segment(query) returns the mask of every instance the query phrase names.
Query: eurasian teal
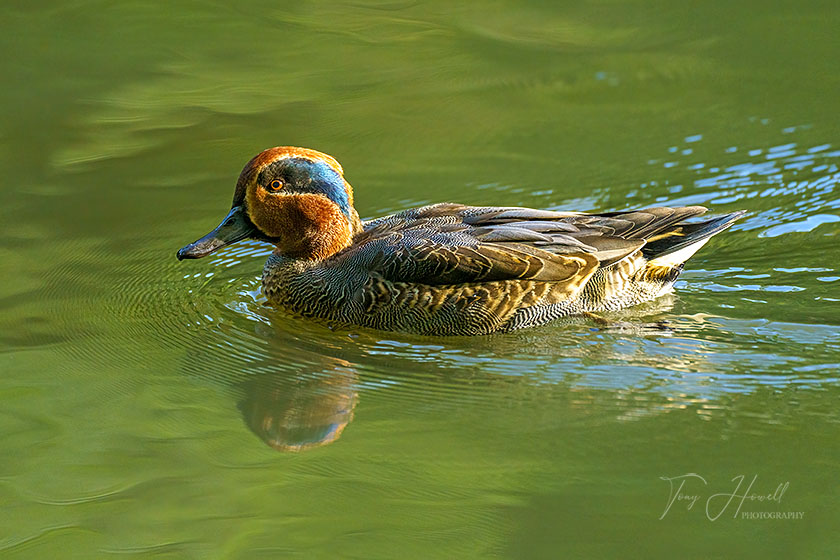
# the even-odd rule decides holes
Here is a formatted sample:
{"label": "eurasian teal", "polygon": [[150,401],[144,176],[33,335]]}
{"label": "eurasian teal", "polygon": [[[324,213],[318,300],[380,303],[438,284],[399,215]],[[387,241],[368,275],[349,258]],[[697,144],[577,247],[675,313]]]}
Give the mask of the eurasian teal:
{"label": "eurasian teal", "polygon": [[225,246],[247,238],[263,240],[277,247],[264,266],[262,284],[269,303],[298,315],[378,329],[433,335],[479,335],[540,325],[563,316],[615,310],[649,301],[671,290],[687,259],[709,240],[744,214],[743,210],[705,221],[686,222],[707,210],[697,206],[592,214],[513,207],[479,207],[450,203],[430,205],[363,222],[353,207],[353,192],[339,163],[329,155],[301,147],[276,147],[261,152],[246,165],[238,179],[231,210],[215,230],[178,251],[178,259],[201,258]]}

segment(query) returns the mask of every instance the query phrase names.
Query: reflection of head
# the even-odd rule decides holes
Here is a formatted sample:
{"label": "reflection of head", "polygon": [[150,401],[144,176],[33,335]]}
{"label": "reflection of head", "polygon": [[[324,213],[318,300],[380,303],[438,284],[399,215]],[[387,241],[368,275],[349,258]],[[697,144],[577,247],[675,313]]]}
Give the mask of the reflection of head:
{"label": "reflection of head", "polygon": [[239,407],[248,426],[270,446],[280,451],[300,451],[328,444],[336,440],[353,417],[353,412],[356,402],[356,394],[353,388],[355,376],[343,368],[315,376],[304,376],[292,379],[284,375],[262,375],[249,381],[246,385],[246,393]]}

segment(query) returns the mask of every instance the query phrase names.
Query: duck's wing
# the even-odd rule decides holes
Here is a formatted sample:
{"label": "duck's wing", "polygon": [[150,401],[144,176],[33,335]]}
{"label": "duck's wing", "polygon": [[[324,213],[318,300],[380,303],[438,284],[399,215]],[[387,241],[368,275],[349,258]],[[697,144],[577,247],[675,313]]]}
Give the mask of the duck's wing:
{"label": "duck's wing", "polygon": [[440,204],[410,210],[367,222],[345,256],[390,281],[441,285],[509,280],[531,280],[582,285],[598,267],[609,266],[639,251],[650,237],[689,217],[706,211],[700,207],[676,208],[658,208],[628,213],[589,214],[510,207],[474,207],[455,204]]}

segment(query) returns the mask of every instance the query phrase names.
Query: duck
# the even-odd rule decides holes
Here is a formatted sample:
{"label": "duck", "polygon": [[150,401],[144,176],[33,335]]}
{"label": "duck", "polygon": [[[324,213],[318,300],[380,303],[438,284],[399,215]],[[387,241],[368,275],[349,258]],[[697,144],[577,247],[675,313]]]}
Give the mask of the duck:
{"label": "duck", "polygon": [[275,248],[263,267],[262,288],[268,304],[295,316],[359,327],[432,336],[475,336],[539,326],[563,317],[611,312],[648,302],[670,292],[686,261],[714,236],[729,227],[746,212],[738,211],[710,219],[691,220],[707,211],[703,206],[655,207],[629,211],[590,213],[517,207],[473,206],[447,202],[418,207],[363,222],[354,206],[353,190],[336,158],[309,148],[282,146],[264,150],[246,164],[236,182],[231,210],[213,231],[177,251],[178,260],[201,258],[238,241],[252,239],[272,243]]}

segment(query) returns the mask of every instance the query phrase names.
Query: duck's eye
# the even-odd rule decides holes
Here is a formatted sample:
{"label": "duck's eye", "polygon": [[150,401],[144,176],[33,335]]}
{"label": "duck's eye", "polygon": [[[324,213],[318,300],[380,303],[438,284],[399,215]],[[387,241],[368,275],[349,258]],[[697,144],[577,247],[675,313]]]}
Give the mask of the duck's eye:
{"label": "duck's eye", "polygon": [[269,183],[267,188],[269,191],[276,192],[282,189],[283,185],[282,181],[278,180],[274,180]]}

